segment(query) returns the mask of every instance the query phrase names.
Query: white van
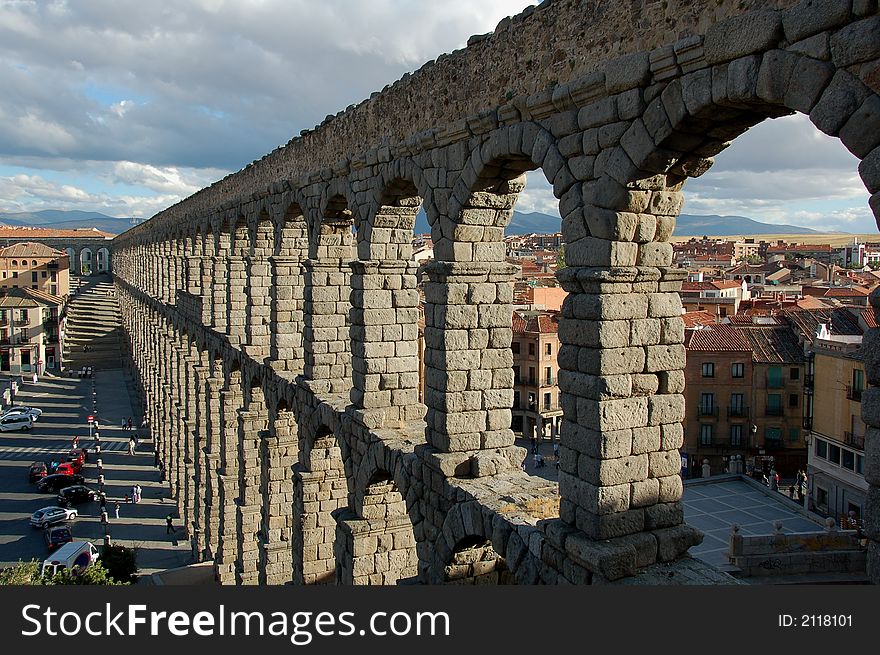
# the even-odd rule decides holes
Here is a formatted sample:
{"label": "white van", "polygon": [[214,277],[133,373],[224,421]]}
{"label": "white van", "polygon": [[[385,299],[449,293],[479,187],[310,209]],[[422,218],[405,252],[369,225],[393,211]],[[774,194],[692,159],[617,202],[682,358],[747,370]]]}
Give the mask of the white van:
{"label": "white van", "polygon": [[30,414],[20,413],[13,413],[0,418],[0,431],[29,430],[33,427],[33,419]]}
{"label": "white van", "polygon": [[76,566],[81,570],[85,569],[99,558],[99,551],[91,542],[73,541],[62,546],[43,562],[41,571],[42,575],[52,576],[64,570],[69,570]]}

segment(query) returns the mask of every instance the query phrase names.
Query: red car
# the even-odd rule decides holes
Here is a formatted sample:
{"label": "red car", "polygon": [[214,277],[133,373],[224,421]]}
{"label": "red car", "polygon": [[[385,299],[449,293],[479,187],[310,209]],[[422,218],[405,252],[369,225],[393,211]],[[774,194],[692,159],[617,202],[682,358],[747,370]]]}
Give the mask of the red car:
{"label": "red car", "polygon": [[59,465],[55,470],[55,474],[60,475],[73,475],[78,473],[82,466],[74,462],[64,462]]}
{"label": "red car", "polygon": [[85,449],[75,449],[69,451],[61,457],[61,462],[77,462],[81,466],[85,464],[86,460]]}

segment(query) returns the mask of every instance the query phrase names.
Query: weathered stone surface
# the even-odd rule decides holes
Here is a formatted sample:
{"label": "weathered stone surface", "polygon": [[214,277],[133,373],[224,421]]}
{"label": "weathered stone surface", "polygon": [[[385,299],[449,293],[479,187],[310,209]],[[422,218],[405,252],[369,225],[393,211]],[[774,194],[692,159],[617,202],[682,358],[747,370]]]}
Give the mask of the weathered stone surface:
{"label": "weathered stone surface", "polygon": [[778,12],[766,11],[756,11],[719,22],[708,29],[703,43],[706,61],[711,64],[727,61],[755,52],[768,49],[776,45],[782,37],[782,17]]}

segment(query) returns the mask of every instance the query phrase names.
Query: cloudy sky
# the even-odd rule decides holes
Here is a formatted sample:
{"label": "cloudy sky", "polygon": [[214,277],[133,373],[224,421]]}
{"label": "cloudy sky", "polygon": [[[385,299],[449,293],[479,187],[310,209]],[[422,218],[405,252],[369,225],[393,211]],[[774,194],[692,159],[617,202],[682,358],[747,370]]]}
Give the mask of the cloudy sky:
{"label": "cloudy sky", "polygon": [[[0,0],[0,211],[71,209],[100,211],[111,215],[147,217],[257,158],[334,113],[443,53],[463,46],[470,35],[491,31],[501,18],[521,11],[527,0],[445,0],[439,3],[414,0],[179,0],[175,2],[124,0],[40,1]],[[802,117],[764,123],[736,141],[707,176],[688,183],[686,213],[747,215],[756,219],[859,232],[876,231],[853,158],[836,140],[823,137]],[[539,175],[532,175],[519,209],[555,213],[555,202]]]}

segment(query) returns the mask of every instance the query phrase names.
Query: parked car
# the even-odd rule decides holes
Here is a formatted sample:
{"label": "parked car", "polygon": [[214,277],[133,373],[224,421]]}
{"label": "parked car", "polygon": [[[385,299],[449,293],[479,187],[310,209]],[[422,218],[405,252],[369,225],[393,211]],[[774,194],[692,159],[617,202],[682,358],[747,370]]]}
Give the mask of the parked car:
{"label": "parked car", "polygon": [[27,414],[32,417],[33,421],[37,421],[43,411],[35,407],[25,406],[13,406],[2,412],[3,417],[15,414]]}
{"label": "parked car", "polygon": [[47,528],[51,525],[76,518],[78,514],[77,510],[54,506],[45,507],[33,513],[31,517],[30,522],[33,527]]}
{"label": "parked car", "polygon": [[72,541],[60,548],[42,563],[41,574],[45,576],[52,576],[63,570],[72,570],[76,568],[83,570],[96,561],[100,556],[99,551],[92,543]]}
{"label": "parked car", "polygon": [[0,431],[10,431],[19,430],[23,431],[30,430],[33,424],[33,420],[30,414],[22,413],[15,413],[11,414],[8,414],[0,418]]}
{"label": "parked car", "polygon": [[48,471],[46,463],[41,461],[38,461],[31,464],[28,471],[28,482],[34,482],[40,480],[48,475]]}
{"label": "parked car", "polygon": [[77,474],[81,470],[82,466],[74,462],[63,462],[58,465],[53,474],[62,475],[73,475]]}
{"label": "parked car", "polygon": [[62,489],[57,496],[59,505],[65,507],[69,507],[73,505],[79,504],[96,500],[98,496],[98,492],[83,485],[74,485]]}
{"label": "parked car", "polygon": [[87,452],[85,448],[80,448],[76,449],[71,449],[61,457],[61,462],[77,462],[81,465],[84,465],[87,459]]}
{"label": "parked car", "polygon": [[71,542],[73,538],[70,528],[66,526],[57,526],[55,527],[47,528],[44,534],[45,539],[49,553],[51,553],[67,543]]}
{"label": "parked car", "polygon": [[49,492],[57,492],[64,488],[78,484],[84,483],[84,477],[78,474],[68,475],[53,474],[45,477],[37,483],[37,490],[44,493]]}

